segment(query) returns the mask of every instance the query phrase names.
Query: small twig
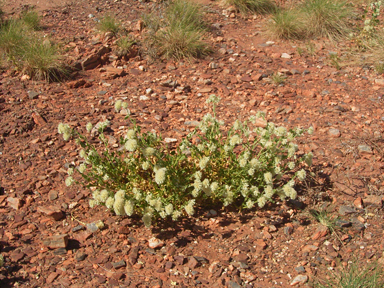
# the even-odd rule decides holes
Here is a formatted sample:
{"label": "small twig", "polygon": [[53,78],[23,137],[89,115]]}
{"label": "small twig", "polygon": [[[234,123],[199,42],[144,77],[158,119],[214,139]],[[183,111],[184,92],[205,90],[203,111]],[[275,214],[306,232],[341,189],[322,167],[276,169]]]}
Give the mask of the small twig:
{"label": "small twig", "polygon": [[85,226],[88,224],[84,222],[83,222],[76,218],[73,214],[73,212],[71,212],[71,219],[76,221],[80,223]]}

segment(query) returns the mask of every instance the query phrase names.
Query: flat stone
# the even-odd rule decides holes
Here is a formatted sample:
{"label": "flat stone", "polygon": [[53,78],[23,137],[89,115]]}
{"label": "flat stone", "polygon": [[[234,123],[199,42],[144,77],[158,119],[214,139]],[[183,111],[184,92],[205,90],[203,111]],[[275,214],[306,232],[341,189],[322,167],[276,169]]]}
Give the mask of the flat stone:
{"label": "flat stone", "polygon": [[358,145],[358,149],[361,154],[372,154],[373,152],[371,147],[367,145],[363,144],[362,145]]}
{"label": "flat stone", "polygon": [[354,207],[343,205],[341,207],[340,205],[339,211],[338,211],[340,215],[344,216],[350,214],[357,213],[357,212]]}
{"label": "flat stone", "polygon": [[58,221],[64,218],[65,216],[64,214],[59,207],[55,206],[44,207],[40,206],[37,209],[37,211],[41,213],[51,217],[56,221]]}
{"label": "flat stone", "polygon": [[281,56],[281,58],[287,59],[291,59],[293,57],[287,53],[282,53]]}
{"label": "flat stone", "polygon": [[154,237],[153,237],[148,240],[148,246],[153,249],[159,248],[163,246],[164,244],[164,242]]}
{"label": "flat stone", "polygon": [[375,195],[368,195],[367,197],[363,199],[364,204],[367,206],[367,205],[372,206],[381,207],[379,208],[383,207],[383,196]]}
{"label": "flat stone", "polygon": [[7,198],[8,206],[9,206],[14,209],[17,210],[22,206],[22,200],[18,198],[10,197]]}
{"label": "flat stone", "polygon": [[28,96],[30,100],[37,99],[40,94],[40,93],[33,91],[28,91],[27,94],[28,92]]}
{"label": "flat stone", "polygon": [[302,266],[298,266],[300,267],[295,267],[295,270],[299,273],[304,273],[306,271],[304,267]]}
{"label": "flat stone", "polygon": [[79,251],[79,253],[78,251],[75,255],[75,260],[78,262],[80,262],[84,260],[87,256],[88,255],[84,253]]}
{"label": "flat stone", "polygon": [[327,227],[323,225],[318,225],[318,227],[314,234],[312,235],[311,239],[313,240],[317,240],[321,238],[326,236],[327,235],[329,231],[328,227]]}
{"label": "flat stone", "polygon": [[60,235],[56,235],[49,237],[48,237],[44,240],[43,241],[43,245],[49,248],[66,248],[68,243],[68,235],[66,234],[62,234]]}
{"label": "flat stone", "polygon": [[314,251],[318,250],[318,247],[314,245],[305,245],[302,249],[302,251],[303,253],[308,252]]}
{"label": "flat stone", "polygon": [[113,268],[118,269],[122,267],[125,267],[126,266],[126,262],[123,260],[120,261],[112,263]]}
{"label": "flat stone", "polygon": [[295,286],[299,284],[303,284],[307,282],[308,280],[308,276],[304,275],[299,275],[297,276],[296,276],[290,284],[291,286]]}
{"label": "flat stone", "polygon": [[194,126],[199,126],[200,122],[198,121],[186,121],[185,120],[184,125],[189,126],[196,127]]}
{"label": "flat stone", "polygon": [[341,135],[340,131],[339,130],[334,128],[330,128],[328,131],[328,133],[331,137],[336,138],[340,137]]}

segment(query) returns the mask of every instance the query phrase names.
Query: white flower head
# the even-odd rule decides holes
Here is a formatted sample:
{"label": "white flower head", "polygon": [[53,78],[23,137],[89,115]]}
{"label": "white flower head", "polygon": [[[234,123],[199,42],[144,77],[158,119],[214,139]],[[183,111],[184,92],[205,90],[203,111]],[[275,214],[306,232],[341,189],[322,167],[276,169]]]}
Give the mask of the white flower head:
{"label": "white flower head", "polygon": [[266,184],[272,184],[273,182],[273,176],[271,172],[268,172],[264,173],[264,179]]}
{"label": "white flower head", "polygon": [[173,210],[172,216],[172,220],[174,221],[178,220],[178,219],[182,214],[182,212],[177,210],[175,210],[174,212]]}
{"label": "white flower head", "polygon": [[186,206],[184,208],[186,212],[189,216],[193,216],[194,212],[194,207],[193,207],[195,203],[195,200],[190,200]]}
{"label": "white flower head", "polygon": [[124,210],[127,216],[132,216],[134,212],[134,205],[132,201],[128,200],[127,200],[124,205]]}
{"label": "white flower head", "polygon": [[204,157],[200,159],[199,164],[200,169],[204,170],[208,163],[210,158],[205,156]]}
{"label": "white flower head", "polygon": [[164,168],[161,168],[157,170],[155,174],[155,182],[159,185],[163,184],[166,178],[166,170],[168,169]]}
{"label": "white flower head", "polygon": [[74,170],[71,166],[69,169],[68,167],[67,173],[70,177],[74,172]]}
{"label": "white flower head", "polygon": [[150,147],[147,147],[143,149],[143,155],[148,158],[149,157],[153,156],[155,154],[156,150],[154,148]]}
{"label": "white flower head", "polygon": [[93,127],[92,123],[90,122],[89,121],[86,125],[86,128],[87,132],[91,132]]}
{"label": "white flower head", "polygon": [[289,162],[288,165],[287,165],[290,170],[293,170],[295,167],[295,162]]}
{"label": "white flower head", "polygon": [[109,193],[108,190],[104,189],[100,192],[99,198],[98,198],[100,202],[105,203],[109,197]]}
{"label": "white flower head", "polygon": [[250,199],[246,202],[246,204],[245,205],[247,209],[252,209],[255,203],[255,202]]}
{"label": "white flower head", "polygon": [[237,134],[236,134],[232,136],[229,142],[230,145],[233,146],[240,144],[241,144],[242,141],[239,135]]}
{"label": "white flower head", "polygon": [[122,100],[117,100],[115,103],[114,107],[116,112],[119,112],[122,108],[122,102],[123,104]]}
{"label": "white flower head", "polygon": [[265,194],[263,195],[268,199],[272,198],[273,194],[274,196],[274,191],[272,186],[271,185],[267,185],[264,190]]}
{"label": "white flower head", "polygon": [[258,169],[260,167],[260,163],[258,159],[254,158],[250,161],[250,166],[253,168]]}
{"label": "white flower head", "polygon": [[247,165],[247,160],[243,158],[241,158],[239,162],[239,166],[243,168],[244,167]]}
{"label": "white flower head", "polygon": [[134,152],[136,150],[137,146],[137,141],[134,139],[129,139],[125,144],[125,149],[129,151],[130,152]]}
{"label": "white flower head", "polygon": [[86,164],[82,163],[83,164],[80,164],[78,169],[80,173],[84,173],[85,172],[87,167],[86,168]]}
{"label": "white flower head", "polygon": [[63,139],[64,141],[68,141],[71,137],[72,136],[71,133],[69,133],[65,132],[64,134],[63,132]]}
{"label": "white flower head", "polygon": [[235,120],[233,127],[234,130],[236,131],[240,129],[241,129],[241,124],[240,120],[236,119],[238,120]]}
{"label": "white flower head", "polygon": [[311,127],[309,127],[307,131],[309,135],[312,135],[314,131],[314,129],[312,125]]}
{"label": "white flower head", "polygon": [[211,183],[210,187],[213,193],[214,192],[218,189],[218,183],[216,182],[212,182],[214,183]]}
{"label": "white flower head", "polygon": [[305,161],[308,166],[312,166],[313,154],[314,153],[310,152],[305,156]]}
{"label": "white flower head", "polygon": [[61,134],[71,134],[71,130],[69,125],[68,124],[60,123],[59,122],[58,129],[58,133]]}
{"label": "white flower head", "polygon": [[116,198],[115,196],[115,201],[113,205],[113,208],[116,215],[124,215],[125,211],[124,210],[125,201],[124,198]]}
{"label": "white flower head", "polygon": [[207,104],[212,103],[216,104],[220,102],[220,97],[218,97],[214,94],[211,94],[207,100],[206,101]]}
{"label": "white flower head", "polygon": [[248,171],[248,175],[251,176],[253,176],[255,172],[255,169],[254,168],[250,168]]}
{"label": "white flower head", "polygon": [[277,128],[276,128],[274,132],[276,136],[277,136],[281,137],[286,135],[287,131],[287,129],[285,127],[281,126]]}
{"label": "white flower head", "polygon": [[122,109],[127,109],[128,107],[128,103],[126,102],[122,102]]}
{"label": "white flower head", "polygon": [[263,208],[267,202],[267,199],[263,196],[262,196],[258,198],[257,203],[258,201],[258,206],[261,208]]}
{"label": "white flower head", "polygon": [[113,197],[109,197],[105,203],[105,206],[109,209],[111,209],[114,205],[115,199]]}
{"label": "white flower head", "polygon": [[125,197],[125,191],[123,190],[118,190],[115,194],[115,200],[120,199],[124,199]]}
{"label": "white flower head", "polygon": [[66,178],[65,183],[67,187],[71,186],[74,182],[74,179],[70,176]]}
{"label": "white flower head", "polygon": [[173,205],[171,204],[169,204],[165,206],[165,211],[167,215],[171,215],[173,212]]}
{"label": "white flower head", "polygon": [[146,161],[142,163],[142,167],[144,171],[145,170],[149,169],[150,165],[151,164],[147,161]]}
{"label": "white flower head", "polygon": [[306,176],[306,171],[303,169],[302,169],[298,171],[297,174],[297,178],[301,181],[305,180]]}
{"label": "white flower head", "polygon": [[131,129],[127,131],[126,138],[129,139],[134,139],[136,135],[134,134],[136,134],[135,130]]}

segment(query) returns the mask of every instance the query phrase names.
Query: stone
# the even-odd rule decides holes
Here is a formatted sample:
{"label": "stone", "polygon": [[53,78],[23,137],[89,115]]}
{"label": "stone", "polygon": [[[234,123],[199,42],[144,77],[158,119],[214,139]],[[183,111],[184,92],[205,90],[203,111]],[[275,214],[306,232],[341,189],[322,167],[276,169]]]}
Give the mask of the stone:
{"label": "stone", "polygon": [[126,266],[126,262],[123,260],[120,261],[112,263],[113,268],[118,269]]}
{"label": "stone", "polygon": [[22,206],[22,200],[18,198],[10,197],[7,198],[8,206],[9,206],[14,209],[17,210]]}
{"label": "stone", "polygon": [[318,227],[314,234],[312,235],[311,239],[313,240],[317,240],[321,238],[326,236],[327,235],[329,231],[328,227],[327,227],[323,225],[318,225]]}
{"label": "stone", "polygon": [[380,208],[383,207],[383,196],[375,195],[368,195],[367,197],[363,199],[363,203],[367,206],[375,206]]}
{"label": "stone", "polygon": [[27,94],[28,94],[28,98],[31,100],[37,99],[40,94],[40,93],[33,91],[28,91]]}
{"label": "stone", "polygon": [[93,233],[104,228],[104,223],[100,220],[90,223],[89,222],[86,226],[88,231],[92,232]]}
{"label": "stone", "polygon": [[304,273],[306,271],[304,267],[302,266],[297,266],[299,267],[295,267],[295,270],[299,273]]}
{"label": "stone", "polygon": [[159,248],[163,246],[164,244],[164,242],[154,237],[153,237],[148,240],[148,246],[153,249]]}
{"label": "stone", "polygon": [[166,138],[163,140],[167,143],[171,143],[179,141],[178,140],[174,138]]}
{"label": "stone", "polygon": [[367,145],[363,144],[362,145],[358,145],[358,147],[359,153],[364,154],[372,154],[373,152],[371,147]]}
{"label": "stone", "polygon": [[328,131],[328,133],[331,137],[336,138],[340,137],[341,135],[340,131],[339,130],[334,128],[330,128]]}
{"label": "stone", "polygon": [[308,276],[304,275],[299,275],[297,276],[296,276],[290,284],[291,286],[295,286],[299,284],[303,284],[307,282],[308,280]]}
{"label": "stone", "polygon": [[200,122],[196,121],[186,121],[185,120],[184,125],[189,126],[190,126],[194,127],[199,126]]}
{"label": "stone", "polygon": [[87,256],[88,255],[82,252],[78,251],[75,255],[75,260],[78,262],[80,262],[83,261]]}
{"label": "stone", "polygon": [[281,56],[281,58],[287,59],[291,59],[293,57],[287,53],[282,53]]}
{"label": "stone", "polygon": [[302,251],[303,253],[308,252],[314,251],[318,250],[318,247],[314,245],[305,245],[302,249]]}
{"label": "stone", "polygon": [[37,209],[37,211],[48,216],[53,218],[56,221],[58,221],[64,218],[65,216],[63,212],[61,211],[60,207],[54,206],[45,207],[43,206],[39,206]]}
{"label": "stone", "polygon": [[362,209],[364,208],[364,204],[362,199],[361,197],[357,197],[354,201],[353,203],[356,208]]}
{"label": "stone", "polygon": [[47,122],[39,113],[35,111],[35,112],[32,113],[32,117],[34,122],[38,125],[42,126],[46,124]]}
{"label": "stone", "polygon": [[288,236],[292,234],[293,232],[293,227],[291,226],[288,226],[284,227],[284,234]]}
{"label": "stone", "polygon": [[199,263],[195,257],[191,256],[188,262],[188,267],[191,269],[193,269],[197,267]]}
{"label": "stone", "polygon": [[61,235],[56,235],[49,237],[48,237],[44,240],[43,241],[43,245],[49,248],[66,248],[68,243],[68,235],[66,234],[59,234]]}
{"label": "stone", "polygon": [[266,120],[262,118],[256,118],[255,121],[254,126],[257,127],[265,128],[267,125],[267,120]]}
{"label": "stone", "polygon": [[349,206],[344,205],[340,206],[338,213],[343,216],[345,216],[349,214],[357,213],[357,212],[354,208],[350,206]]}

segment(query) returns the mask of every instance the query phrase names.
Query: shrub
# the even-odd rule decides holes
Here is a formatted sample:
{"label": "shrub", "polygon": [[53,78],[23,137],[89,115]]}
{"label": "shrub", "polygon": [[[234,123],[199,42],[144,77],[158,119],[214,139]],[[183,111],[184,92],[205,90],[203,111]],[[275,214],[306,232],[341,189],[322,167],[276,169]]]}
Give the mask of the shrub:
{"label": "shrub", "polygon": [[[303,129],[288,130],[283,127],[277,127],[272,123],[267,123],[265,128],[250,128],[256,117],[252,117],[247,121],[236,120],[227,133],[222,130],[223,122],[216,120],[215,107],[219,100],[214,94],[206,101],[213,104],[213,115],[207,113],[197,129],[192,132],[173,150],[164,146],[162,137],[151,132],[143,133],[140,127],[134,124],[120,142],[123,148],[116,151],[111,151],[104,133],[110,123],[108,121],[100,122],[94,127],[89,122],[86,127],[88,131],[98,132],[104,151],[99,153],[97,147],[89,142],[87,138],[63,123],[59,123],[58,132],[63,134],[64,140],[68,140],[73,136],[82,149],[79,154],[83,160],[77,167],[68,169],[69,175],[65,182],[68,186],[75,182],[93,190],[90,206],[104,205],[119,215],[141,215],[146,226],[150,226],[152,220],[171,218],[175,221],[183,215],[193,215],[195,206],[220,203],[224,206],[233,205],[240,208],[251,209],[256,205],[262,207],[276,196],[295,199],[298,193],[294,190],[295,180],[303,181],[307,175],[300,165],[304,161],[311,166],[312,154],[301,156],[296,155],[297,147],[293,140],[304,133]],[[116,100],[115,110],[126,109],[127,104]],[[76,171],[83,177],[82,183],[75,180],[72,174]],[[263,117],[260,112],[257,117]]]}
{"label": "shrub", "polygon": [[273,1],[269,0],[225,0],[225,4],[227,5],[231,5],[235,7],[242,13],[248,13],[265,14],[272,13],[276,11],[277,7],[275,3]]}
{"label": "shrub", "polygon": [[161,56],[167,58],[187,58],[200,57],[209,54],[210,50],[207,44],[202,40],[205,33],[205,26],[200,8],[197,4],[182,0],[177,0],[168,5],[162,15],[148,14],[143,17],[144,22],[148,30],[147,36],[145,41],[150,55],[153,57]]}
{"label": "shrub", "polygon": [[113,17],[109,15],[103,17],[98,24],[97,28],[100,32],[104,33],[109,32],[114,33],[112,34],[117,35],[120,30],[121,26],[120,22],[119,22]]}
{"label": "shrub", "polygon": [[311,36],[316,37],[327,37],[331,39],[335,39],[347,36],[351,30],[351,26],[349,22],[353,14],[352,8],[344,0],[305,0],[301,7],[302,12],[305,13],[306,22],[306,26]]}
{"label": "shrub", "polygon": [[287,40],[292,39],[306,39],[307,35],[306,27],[304,23],[304,19],[302,14],[300,11],[291,9],[287,10],[278,9],[272,16],[270,21],[268,25],[268,29],[270,33],[278,38]]}

